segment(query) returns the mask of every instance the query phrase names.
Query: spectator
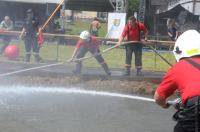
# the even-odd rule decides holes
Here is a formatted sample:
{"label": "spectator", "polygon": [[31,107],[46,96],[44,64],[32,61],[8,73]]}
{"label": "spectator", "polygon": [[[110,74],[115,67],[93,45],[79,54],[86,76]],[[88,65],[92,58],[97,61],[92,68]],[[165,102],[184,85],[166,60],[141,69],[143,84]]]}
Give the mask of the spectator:
{"label": "spectator", "polygon": [[175,41],[178,37],[178,33],[176,25],[176,21],[173,19],[168,19],[167,25],[168,27],[167,31],[169,36],[172,41]]}
{"label": "spectator", "polygon": [[156,90],[154,97],[155,100],[157,104],[164,108],[168,108],[170,106],[167,102],[168,98],[177,90],[180,94],[182,102],[183,108],[179,109],[176,113],[174,117],[176,117],[177,123],[175,127],[174,128],[174,132],[195,132],[199,131],[200,113],[200,58],[200,35],[197,31],[193,30],[189,30],[180,35],[175,44],[173,52],[177,61],[177,63],[169,70]]}
{"label": "spectator", "polygon": [[[3,21],[2,21],[0,25],[0,29],[4,31],[9,31],[13,30],[13,22],[10,18],[9,16],[5,16]],[[3,42],[3,46],[1,48],[0,54],[4,54],[3,53],[5,49],[9,44],[11,40],[11,36],[5,35],[2,36]]]}
{"label": "spectator", "polygon": [[145,27],[143,23],[136,21],[136,18],[134,16],[130,16],[132,17],[129,17],[128,22],[125,26],[122,34],[118,41],[117,45],[121,45],[120,44],[123,40],[125,37],[127,40],[128,41],[138,41],[138,43],[134,43],[128,44],[125,46],[126,54],[126,59],[125,64],[126,62],[125,68],[126,66],[126,72],[123,74],[126,76],[130,76],[131,63],[132,59],[132,54],[134,51],[135,57],[135,67],[137,71],[136,75],[139,76],[143,75],[142,74],[141,70],[142,68],[142,45],[139,41],[141,40],[141,36],[140,34],[142,30],[145,34],[145,40],[147,40],[148,31],[146,27]]}
{"label": "spectator", "polygon": [[101,25],[97,18],[95,17],[91,23],[90,26],[90,31],[91,35],[96,36],[98,36],[98,31],[101,27]]}
{"label": "spectator", "polygon": [[[99,62],[105,71],[107,75],[111,75],[111,73],[108,67],[103,58],[99,53],[100,53],[99,46],[97,46],[101,43],[97,41],[95,36],[91,36],[89,32],[87,31],[82,31],[80,35],[80,39],[78,41],[76,45],[76,47],[72,55],[72,56],[71,60],[78,59],[84,57],[84,56],[88,51],[94,55],[95,55],[96,60]],[[81,61],[77,61],[76,64],[76,69],[72,72],[76,74],[80,74],[81,72],[82,67],[82,63]]]}

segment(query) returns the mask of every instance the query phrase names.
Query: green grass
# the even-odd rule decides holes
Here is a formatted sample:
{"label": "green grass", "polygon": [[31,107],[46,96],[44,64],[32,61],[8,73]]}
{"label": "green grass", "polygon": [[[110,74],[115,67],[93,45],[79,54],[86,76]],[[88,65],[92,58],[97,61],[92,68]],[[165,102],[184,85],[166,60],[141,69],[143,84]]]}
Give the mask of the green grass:
{"label": "green grass", "polygon": [[[72,24],[68,24],[65,26],[69,29],[70,29],[72,30],[66,33],[68,34],[74,35],[78,35],[82,32],[81,31],[85,30],[89,30],[90,26],[90,21],[86,21],[86,20],[84,21],[78,21]],[[101,27],[99,31],[99,36],[101,37],[105,37],[107,32],[107,24],[105,23],[101,23]]]}

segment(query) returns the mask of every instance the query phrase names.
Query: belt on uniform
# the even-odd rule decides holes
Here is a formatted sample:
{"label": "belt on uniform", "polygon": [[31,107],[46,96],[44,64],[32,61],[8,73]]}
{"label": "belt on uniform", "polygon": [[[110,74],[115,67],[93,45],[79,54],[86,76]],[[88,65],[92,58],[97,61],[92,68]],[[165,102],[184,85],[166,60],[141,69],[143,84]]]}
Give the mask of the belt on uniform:
{"label": "belt on uniform", "polygon": [[183,114],[186,118],[188,120],[192,120],[196,121],[194,123],[195,128],[194,126],[194,132],[200,132],[199,126],[200,126],[199,122],[200,120],[200,96],[195,96],[193,97],[188,99],[185,105],[184,106],[183,110]]}
{"label": "belt on uniform", "polygon": [[[194,96],[196,97],[189,98],[186,102],[185,106],[188,107],[193,106],[197,103],[200,105],[200,100],[200,96]],[[198,102],[199,102],[199,103],[198,103]]]}

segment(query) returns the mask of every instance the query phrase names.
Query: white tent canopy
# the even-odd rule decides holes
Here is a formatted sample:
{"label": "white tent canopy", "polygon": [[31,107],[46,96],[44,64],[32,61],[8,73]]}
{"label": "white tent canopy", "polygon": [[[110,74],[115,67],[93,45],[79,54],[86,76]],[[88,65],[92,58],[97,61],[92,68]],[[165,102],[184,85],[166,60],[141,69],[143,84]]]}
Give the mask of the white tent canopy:
{"label": "white tent canopy", "polygon": [[60,2],[60,0],[0,0],[3,1],[12,2],[16,2],[29,3],[55,3],[56,4]]}
{"label": "white tent canopy", "polygon": [[190,0],[179,0],[177,1],[173,0],[169,0],[168,3],[168,10],[169,10],[177,6],[178,5],[180,5],[191,13],[193,13],[195,15],[200,15],[200,0],[194,0],[196,1]]}

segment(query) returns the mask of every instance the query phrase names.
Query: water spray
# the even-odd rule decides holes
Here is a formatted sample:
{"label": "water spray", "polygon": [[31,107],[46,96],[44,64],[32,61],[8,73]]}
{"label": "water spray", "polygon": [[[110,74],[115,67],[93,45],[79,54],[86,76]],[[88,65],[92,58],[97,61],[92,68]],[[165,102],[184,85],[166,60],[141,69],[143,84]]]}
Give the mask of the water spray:
{"label": "water spray", "polygon": [[21,95],[31,94],[44,93],[52,93],[69,94],[79,94],[95,96],[102,96],[113,97],[124,98],[137,100],[150,102],[154,102],[154,99],[138,96],[122,94],[117,93],[113,93],[101,91],[85,90],[74,88],[67,89],[65,88],[40,88],[42,87],[34,88],[35,87],[28,88],[20,86],[19,88],[15,86],[16,87],[5,88],[7,89],[1,88],[0,89],[0,94],[8,93],[11,94],[11,93]]}

